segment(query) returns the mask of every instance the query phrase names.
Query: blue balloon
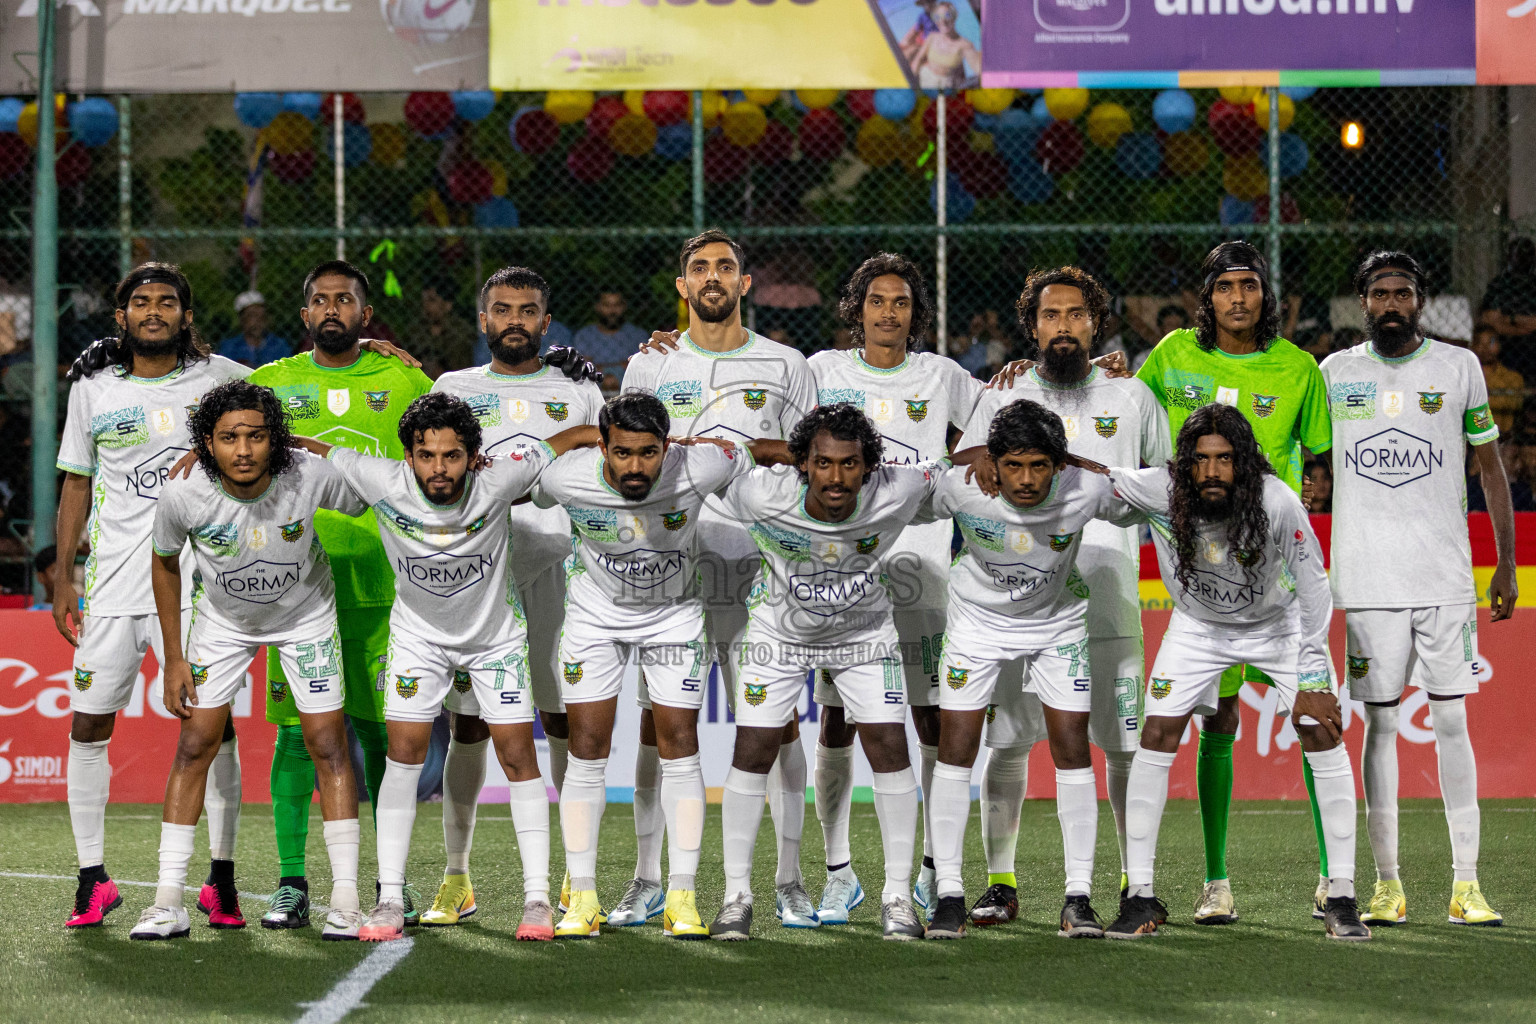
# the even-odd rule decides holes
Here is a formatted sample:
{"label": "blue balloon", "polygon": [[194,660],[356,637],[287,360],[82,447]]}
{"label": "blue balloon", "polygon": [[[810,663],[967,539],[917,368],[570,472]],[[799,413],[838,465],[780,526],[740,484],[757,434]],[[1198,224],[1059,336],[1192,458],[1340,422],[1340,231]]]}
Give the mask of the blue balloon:
{"label": "blue balloon", "polygon": [[1035,147],[1042,128],[1031,112],[1020,107],[1012,107],[997,115],[992,131],[996,151],[1011,165],[1033,159]]}
{"label": "blue balloon", "polygon": [[998,122],[998,116],[992,114],[974,113],[971,128],[975,132],[990,133],[995,132]]}
{"label": "blue balloon", "polygon": [[910,116],[916,105],[916,94],[910,89],[879,89],[874,92],[874,108],[878,115],[889,120],[898,121]]}
{"label": "blue balloon", "polygon": [[[343,127],[344,163],[346,167],[355,167],[367,161],[371,153],[372,143],[372,136],[367,126],[363,124],[348,122]],[[326,131],[325,135],[327,154],[334,162],[335,156],[335,142],[334,131]]]}
{"label": "blue balloon", "polygon": [[679,161],[690,159],[692,151],[692,126],[687,123],[679,123],[659,127],[654,150],[656,154],[668,160]]}
{"label": "blue balloon", "polygon": [[68,123],[73,137],[84,146],[95,147],[104,145],[112,139],[118,131],[119,119],[117,108],[111,101],[101,97],[87,97],[68,106]]}
{"label": "blue balloon", "polygon": [[796,112],[801,113],[805,113],[808,109],[800,100],[794,90],[784,90],[782,93],[783,98],[789,107]]}
{"label": "blue balloon", "polygon": [[496,98],[493,92],[486,90],[477,90],[473,91],[458,91],[450,93],[457,116],[467,121],[477,122],[490,115],[495,105]]}
{"label": "blue balloon", "polygon": [[[967,220],[975,211],[976,201],[964,188],[957,174],[951,172],[947,176],[946,207],[946,223],[961,223]],[[937,211],[937,181],[930,187],[930,206]]]}
{"label": "blue balloon", "polygon": [[1046,125],[1052,122],[1054,119],[1050,112],[1043,96],[1037,98],[1031,108],[1030,112],[1035,121],[1042,125]]}
{"label": "blue balloon", "polygon": [[1222,195],[1219,210],[1219,217],[1221,225],[1233,225],[1253,223],[1255,216],[1255,205],[1250,202],[1245,202],[1230,194]]}
{"label": "blue balloon", "polygon": [[282,110],[297,112],[311,121],[316,120],[320,115],[323,98],[320,93],[312,92],[290,92],[282,95]]}
{"label": "blue balloon", "polygon": [[282,95],[274,92],[249,92],[236,94],[234,101],[235,112],[240,121],[247,126],[258,129],[266,127],[284,108]]}
{"label": "blue balloon", "polygon": [[1288,132],[1280,134],[1279,143],[1279,170],[1282,178],[1292,178],[1302,173],[1309,164],[1309,149],[1304,139],[1293,133]]}
{"label": "blue balloon", "polygon": [[1154,100],[1152,111],[1154,120],[1160,129],[1171,134],[1187,130],[1194,125],[1197,115],[1197,109],[1193,97],[1187,92],[1181,89],[1170,89],[1158,93]]}
{"label": "blue balloon", "polygon": [[1308,99],[1317,92],[1317,87],[1291,86],[1286,86],[1279,89],[1281,93],[1286,95],[1296,102],[1300,102]]}
{"label": "blue balloon", "polygon": [[1021,161],[1014,166],[1010,177],[1009,188],[1016,199],[1027,205],[1043,202],[1051,197],[1056,189],[1054,181],[1033,158]]}
{"label": "blue balloon", "polygon": [[477,227],[486,228],[514,228],[520,225],[519,211],[513,202],[505,197],[494,197],[477,205],[474,210],[474,222]]}
{"label": "blue balloon", "polygon": [[1162,160],[1161,148],[1155,137],[1148,133],[1132,132],[1123,134],[1117,142],[1116,153],[1116,161],[1121,171],[1129,177],[1140,180],[1154,177],[1161,168]]}

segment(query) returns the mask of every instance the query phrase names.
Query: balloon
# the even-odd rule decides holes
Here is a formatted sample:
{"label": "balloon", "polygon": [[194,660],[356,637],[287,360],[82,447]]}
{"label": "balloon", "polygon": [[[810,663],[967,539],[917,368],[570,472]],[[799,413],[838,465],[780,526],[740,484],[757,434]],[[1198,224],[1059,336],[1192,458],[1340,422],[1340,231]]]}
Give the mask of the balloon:
{"label": "balloon", "polygon": [[1263,92],[1262,88],[1257,86],[1238,85],[1221,87],[1218,91],[1222,99],[1234,105],[1241,106],[1254,102],[1255,98]]}
{"label": "balloon", "polygon": [[1268,193],[1269,183],[1267,168],[1254,153],[1227,158],[1223,171],[1222,182],[1228,193],[1245,202],[1250,202]]}
{"label": "balloon", "polygon": [[1021,160],[1033,160],[1035,146],[1042,128],[1029,111],[1015,106],[997,116],[997,123],[992,132],[995,148],[1004,159],[1014,165]]}
{"label": "balloon", "polygon": [[585,118],[587,133],[595,137],[605,137],[613,124],[629,113],[622,100],[614,96],[597,97]]}
{"label": "balloon", "polygon": [[[1295,105],[1292,99],[1282,93],[1278,98],[1278,128],[1283,132],[1289,128],[1295,117]],[[1253,119],[1266,132],[1268,131],[1270,114],[1268,92],[1264,90],[1253,102]]]}
{"label": "balloon", "polygon": [[451,97],[456,115],[466,121],[477,122],[489,116],[493,111],[496,101],[496,95],[488,90],[453,91]]}
{"label": "balloon", "polygon": [[1031,106],[1030,113],[1037,123],[1043,126],[1047,124],[1054,119],[1043,96],[1036,99]]}
{"label": "balloon", "polygon": [[1305,86],[1286,86],[1279,89],[1281,93],[1288,96],[1295,102],[1302,102],[1308,99],[1317,92],[1317,87]]}
{"label": "balloon", "polygon": [[[1294,198],[1289,193],[1282,193],[1281,200],[1280,218],[1282,223],[1299,223],[1301,219],[1299,207]],[[1269,198],[1266,194],[1254,202],[1254,221],[1260,223],[1268,222],[1269,216]]]}
{"label": "balloon", "polygon": [[514,228],[520,225],[519,211],[512,201],[504,197],[494,197],[475,206],[474,223],[478,228]]}
{"label": "balloon", "polygon": [[[969,132],[976,112],[961,95],[948,96],[946,114],[946,127],[950,138],[962,137]],[[924,110],[922,117],[923,130],[930,137],[937,137],[937,121],[939,102],[935,101]]]}
{"label": "balloon", "polygon": [[[35,101],[24,105],[18,117],[16,130],[29,146],[36,147],[38,139],[38,108]],[[55,148],[60,150],[67,141],[65,118],[65,99],[60,93],[55,100]]]}
{"label": "balloon", "polygon": [[653,150],[657,140],[657,127],[643,115],[629,113],[615,121],[608,131],[609,144],[615,152],[621,155],[636,157],[643,156]]}
{"label": "balloon", "polygon": [[786,125],[776,120],[769,120],[762,138],[752,149],[752,158],[760,165],[775,165],[789,160],[793,150],[794,134]]}
{"label": "balloon", "polygon": [[595,97],[592,92],[583,90],[552,90],[547,93],[543,109],[562,124],[573,124],[584,119],[595,104]]}
{"label": "balloon", "polygon": [[90,172],[92,161],[88,150],[82,146],[67,146],[58,154],[55,165],[55,176],[57,184],[62,188],[74,187],[84,182]]}
{"label": "balloon", "polygon": [[[370,138],[370,158],[376,165],[388,167],[396,165],[405,157],[407,145],[405,133],[394,123],[381,122],[367,127]],[[349,140],[347,147],[350,154],[352,148]]]}
{"label": "balloon", "polygon": [[846,102],[850,113],[860,121],[865,121],[875,115],[874,96],[873,90],[850,90],[846,96]]}
{"label": "balloon", "polygon": [[[718,91],[704,91],[701,95],[701,105],[704,125],[706,129],[713,128],[718,122],[729,104],[722,93]],[[691,118],[692,108],[690,104],[689,110]]]}
{"label": "balloon", "polygon": [[1231,195],[1223,195],[1220,201],[1219,212],[1219,220],[1222,225],[1231,225],[1251,223],[1254,221],[1254,204],[1240,200]]}
{"label": "balloon", "polygon": [[[348,168],[360,165],[369,159],[373,148],[373,137],[367,125],[355,123],[346,123],[343,128],[344,142],[344,163]],[[334,130],[324,132],[328,156],[333,162],[335,158]]]}
{"label": "balloon", "polygon": [[1170,171],[1182,178],[1198,173],[1204,169],[1209,159],[1209,152],[1206,143],[1201,137],[1185,132],[1170,134],[1164,143],[1165,161]]}
{"label": "balloon", "polygon": [[835,103],[839,95],[839,91],[834,89],[800,89],[795,92],[796,98],[809,110],[825,109]]}
{"label": "balloon", "polygon": [[1181,89],[1169,89],[1158,93],[1153,102],[1152,112],[1154,121],[1164,132],[1171,133],[1187,131],[1193,125],[1197,115],[1197,110],[1194,98],[1187,92]]}
{"label": "balloon", "polygon": [[313,121],[319,117],[323,101],[321,94],[317,92],[290,92],[282,95],[282,110],[299,114],[308,120]]}
{"label": "balloon", "polygon": [[994,152],[980,152],[972,151],[957,169],[962,185],[968,194],[980,199],[991,198],[1001,194],[1009,184],[1010,170],[1006,162]]}
{"label": "balloon", "polygon": [[631,113],[645,115],[644,100],[646,94],[644,90],[634,89],[624,91],[622,98],[626,108]]}
{"label": "balloon", "polygon": [[[349,123],[364,123],[366,119],[366,112],[360,97],[354,93],[342,93],[343,121]],[[334,94],[324,95],[320,110],[320,120],[327,125],[332,125],[335,109]]]}
{"label": "balloon", "polygon": [[1114,103],[1100,103],[1089,111],[1086,123],[1087,136],[1097,147],[1106,149],[1114,147],[1122,135],[1130,131],[1133,126],[1129,112],[1121,105]]}
{"label": "balloon", "polygon": [[1309,162],[1309,149],[1304,139],[1294,133],[1284,133],[1279,138],[1279,170],[1282,178],[1291,178],[1303,173]]}
{"label": "balloon", "polygon": [[1043,169],[1054,176],[1071,171],[1080,163],[1084,155],[1083,137],[1076,126],[1069,121],[1055,121],[1043,131],[1036,145],[1036,155]]}
{"label": "balloon", "polygon": [[862,161],[872,167],[884,166],[899,160],[901,153],[900,133],[892,122],[882,117],[872,117],[859,127],[855,140],[855,150]]}
{"label": "balloon", "polygon": [[1055,189],[1054,180],[1032,159],[1026,159],[1013,166],[1009,181],[1009,189],[1018,200],[1026,205],[1031,205],[1043,202],[1051,197]]}
{"label": "balloon", "polygon": [[268,166],[276,178],[287,183],[299,183],[310,177],[313,172],[317,158],[313,150],[305,150],[286,154],[276,152],[268,159]]}
{"label": "balloon", "polygon": [[794,91],[788,90],[784,90],[780,95],[793,112],[804,114],[809,108],[801,101]]}
{"label": "balloon", "polygon": [[493,196],[505,196],[508,189],[508,169],[498,160],[484,160],[483,163],[491,175],[492,183],[491,192]]}
{"label": "balloon", "polygon": [[581,183],[594,183],[606,177],[613,167],[614,155],[605,139],[589,135],[585,135],[574,143],[567,154],[566,165],[571,176]]}
{"label": "balloon", "polygon": [[[961,223],[968,219],[975,210],[976,199],[966,191],[957,174],[951,172],[947,175],[946,204],[946,223]],[[936,180],[930,189],[930,206],[937,212],[937,183]]]}
{"label": "balloon", "polygon": [[966,144],[971,151],[982,153],[996,153],[996,146],[994,138],[991,133],[972,129],[966,140]]}
{"label": "balloon", "polygon": [[779,97],[779,90],[771,89],[748,89],[743,92],[744,99],[759,106],[765,107],[770,105]]}
{"label": "balloon", "polygon": [[493,180],[490,170],[482,163],[472,158],[466,158],[461,160],[449,170],[447,177],[449,197],[455,202],[465,205],[477,205],[493,198]]}
{"label": "balloon", "polygon": [[875,91],[873,99],[875,112],[880,116],[892,121],[897,121],[908,117],[916,107],[916,94],[910,89],[881,89]]}
{"label": "balloon", "polygon": [[114,137],[119,127],[119,119],[116,105],[110,100],[100,97],[88,97],[70,105],[67,109],[70,131],[74,138],[84,146],[93,147],[104,145]]}
{"label": "balloon", "polygon": [[1119,138],[1116,148],[1116,161],[1121,171],[1131,178],[1140,180],[1154,177],[1162,166],[1162,153],[1155,137],[1147,133],[1128,132]]}
{"label": "balloon", "polygon": [[1209,110],[1207,120],[1217,147],[1228,157],[1253,152],[1262,140],[1265,133],[1253,119],[1248,107],[1235,105],[1225,100],[1218,100]]}
{"label": "balloon", "polygon": [[706,140],[704,154],[704,174],[707,182],[716,183],[732,181],[741,177],[747,170],[749,159],[745,150],[732,144],[722,137],[717,136]]}
{"label": "balloon", "polygon": [[439,135],[450,127],[455,117],[454,105],[450,94],[439,92],[413,92],[407,98],[404,105],[404,119],[407,125],[419,135],[430,138]]}
{"label": "balloon", "polygon": [[310,151],[313,143],[314,129],[313,125],[299,113],[292,111],[283,111],[263,131],[266,143],[276,153],[284,156]]}
{"label": "balloon", "polygon": [[235,94],[234,109],[239,120],[246,126],[259,129],[267,126],[283,109],[282,95],[274,92],[248,92]]}
{"label": "balloon", "polygon": [[23,172],[31,163],[31,149],[21,137],[13,132],[0,133],[0,179],[9,179]]}
{"label": "balloon", "polygon": [[679,91],[652,91],[645,94],[643,102],[643,111],[659,128],[685,122],[691,117],[691,98],[688,93]]}
{"label": "balloon", "polygon": [[834,112],[824,109],[807,110],[800,124],[798,136],[800,152],[808,160],[830,161],[841,153],[847,140],[842,122]]}
{"label": "balloon", "polygon": [[964,94],[967,101],[976,111],[986,114],[998,114],[1010,107],[1014,101],[1015,93],[1012,89],[1002,88],[1000,89],[969,89]]}
{"label": "balloon", "polygon": [[1044,89],[1043,96],[1046,106],[1052,117],[1059,121],[1070,121],[1082,114],[1089,104],[1089,91],[1083,88],[1070,88],[1068,89]]}
{"label": "balloon", "polygon": [[518,150],[533,155],[540,155],[552,149],[559,139],[560,125],[552,114],[542,109],[527,109],[513,119],[511,126],[512,141]]}
{"label": "balloon", "polygon": [[728,106],[722,117],[721,122],[722,135],[731,143],[740,147],[751,147],[761,140],[767,128],[767,117],[761,107],[744,100]]}
{"label": "balloon", "polygon": [[655,150],[658,155],[667,160],[680,161],[689,159],[692,151],[692,127],[685,123],[674,123],[658,128]]}

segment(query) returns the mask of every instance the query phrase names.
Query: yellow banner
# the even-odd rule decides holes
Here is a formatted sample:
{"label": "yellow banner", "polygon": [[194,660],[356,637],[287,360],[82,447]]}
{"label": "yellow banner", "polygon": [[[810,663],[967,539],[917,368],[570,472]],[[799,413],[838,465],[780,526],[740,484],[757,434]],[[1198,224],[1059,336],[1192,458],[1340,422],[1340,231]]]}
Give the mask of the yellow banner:
{"label": "yellow banner", "polygon": [[856,89],[908,87],[908,78],[893,49],[884,23],[869,0],[490,0],[490,83],[493,88],[518,91],[574,89],[578,90],[800,88]]}

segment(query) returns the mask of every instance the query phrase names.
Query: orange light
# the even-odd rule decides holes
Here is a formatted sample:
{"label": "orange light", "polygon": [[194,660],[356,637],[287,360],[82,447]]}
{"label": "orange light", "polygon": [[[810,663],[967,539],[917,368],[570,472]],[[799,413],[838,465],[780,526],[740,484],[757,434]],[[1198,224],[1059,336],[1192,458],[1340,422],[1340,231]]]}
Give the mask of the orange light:
{"label": "orange light", "polygon": [[1358,149],[1363,145],[1363,127],[1357,122],[1351,121],[1345,123],[1341,129],[1341,142],[1344,148],[1353,150]]}

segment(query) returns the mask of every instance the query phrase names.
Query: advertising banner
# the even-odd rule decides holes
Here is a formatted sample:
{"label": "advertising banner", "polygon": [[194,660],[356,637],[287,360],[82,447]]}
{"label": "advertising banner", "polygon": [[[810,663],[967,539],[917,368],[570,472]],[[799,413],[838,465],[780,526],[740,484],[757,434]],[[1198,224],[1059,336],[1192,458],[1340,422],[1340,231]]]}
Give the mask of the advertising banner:
{"label": "advertising banner", "polygon": [[1536,84],[1536,0],[1477,0],[1477,45],[1476,60],[1478,84]]}

